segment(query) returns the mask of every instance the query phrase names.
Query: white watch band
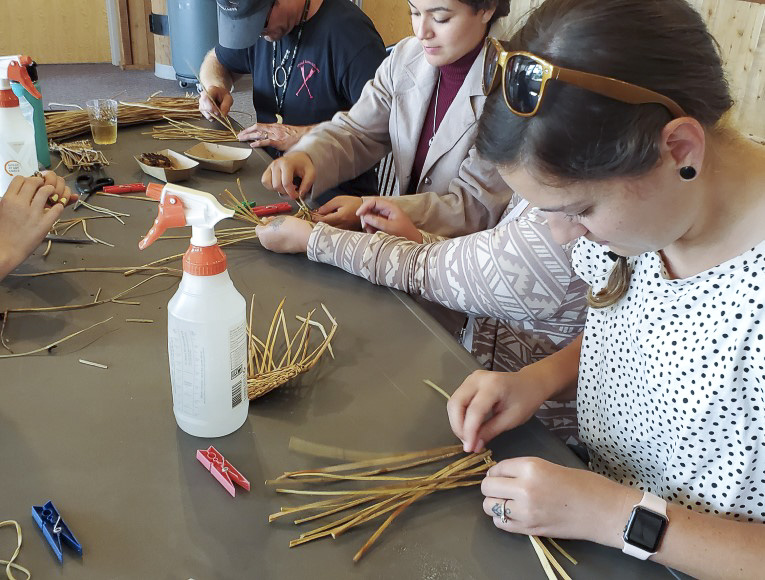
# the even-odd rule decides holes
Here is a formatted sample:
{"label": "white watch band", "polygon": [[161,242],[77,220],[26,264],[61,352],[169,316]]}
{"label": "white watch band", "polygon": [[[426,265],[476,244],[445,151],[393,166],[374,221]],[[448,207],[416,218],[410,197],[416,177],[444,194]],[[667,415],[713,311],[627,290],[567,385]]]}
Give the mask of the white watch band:
{"label": "white watch band", "polygon": [[[667,502],[663,498],[647,492],[644,492],[643,496],[640,502],[632,508],[641,507],[655,513],[667,518]],[[650,558],[656,552],[649,552],[629,543],[625,539],[622,552],[626,554],[637,558],[643,560]]]}

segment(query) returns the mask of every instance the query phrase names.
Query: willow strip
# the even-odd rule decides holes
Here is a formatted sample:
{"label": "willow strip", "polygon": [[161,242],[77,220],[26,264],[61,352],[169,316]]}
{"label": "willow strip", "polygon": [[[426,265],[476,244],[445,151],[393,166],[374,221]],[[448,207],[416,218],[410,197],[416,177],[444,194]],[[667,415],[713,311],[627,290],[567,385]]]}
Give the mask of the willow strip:
{"label": "willow strip", "polygon": [[83,359],[79,359],[79,363],[103,369],[108,369],[108,366],[103,364]]}
{"label": "willow strip", "polygon": [[23,540],[22,531],[18,522],[14,520],[8,520],[0,522],[0,528],[8,526],[14,526],[16,531],[17,539],[16,549],[9,560],[0,560],[0,565],[5,565],[5,569],[6,575],[9,580],[17,580],[12,571],[15,570],[25,574],[27,580],[31,580],[31,574],[29,570],[23,566],[15,563],[15,561],[19,556]]}
{"label": "willow strip", "polygon": [[131,305],[140,305],[140,303],[122,300],[123,297],[147,282],[155,278],[172,274],[161,272],[152,275],[148,277],[136,284],[112,297],[85,303],[69,305],[42,307],[35,307],[8,309],[4,312],[4,318],[7,319],[9,314],[14,313],[34,313],[79,310],[107,303],[113,303]]}
{"label": "willow strip", "polygon": [[[91,272],[92,273],[99,272],[120,273],[124,274],[135,271],[137,267],[82,267],[78,268],[74,268],[60,269],[40,272],[28,273],[12,273],[8,275],[9,277],[30,278],[52,275],[71,273]],[[179,269],[164,267],[141,266],[141,270],[159,271],[171,275],[180,277],[182,273]]]}
{"label": "willow strip", "polygon": [[110,321],[114,317],[109,317],[109,318],[94,324],[86,328],[71,334],[48,345],[28,352],[4,355],[0,355],[0,359],[13,358],[21,357],[36,354],[53,348],[95,327]]}
{"label": "willow strip", "polygon": [[344,459],[357,461],[385,457],[391,454],[382,452],[370,452],[354,450],[312,442],[293,436],[289,439],[288,449],[294,452],[321,458],[339,460]]}
{"label": "willow strip", "polygon": [[98,192],[94,192],[95,195],[110,197],[114,197],[122,199],[127,199],[144,201],[148,201],[153,203],[157,203],[159,201],[145,196],[136,196],[124,194],[120,194],[106,193],[102,191]]}
{"label": "willow strip", "polygon": [[3,314],[3,319],[2,324],[0,327],[0,345],[7,350],[10,354],[14,354],[12,350],[8,345],[4,337],[4,333],[8,317],[8,311],[6,310]]}
{"label": "willow strip", "polygon": [[528,536],[529,539],[548,579],[549,580],[558,580],[541,546],[537,537],[535,536]]}
{"label": "willow strip", "polygon": [[437,385],[431,381],[427,379],[424,379],[423,382],[430,387],[443,396],[448,400],[450,399],[450,395],[449,395],[441,388]]}
{"label": "willow strip", "polygon": [[426,457],[430,457],[454,451],[461,452],[463,447],[459,445],[451,445],[437,448],[419,451],[381,457],[330,466],[318,469],[286,472],[276,480],[289,478],[295,475],[308,472],[325,473],[335,473],[355,470],[384,465],[391,465],[404,462],[413,459]]}
{"label": "willow strip", "polygon": [[551,564],[564,580],[571,580],[570,576],[568,575],[562,567],[554,556],[544,544],[540,537],[536,536],[531,536],[533,542],[537,542],[541,548],[547,561]]}
{"label": "willow strip", "polygon": [[[463,452],[462,446],[457,445],[448,451],[409,461],[398,462],[394,465],[387,465],[374,469],[363,471],[359,471],[353,474],[356,477],[360,476],[364,477],[381,475],[382,474],[413,468],[450,458]],[[275,480],[269,480],[265,482],[268,484],[275,484],[286,479],[297,480],[308,483],[317,483],[326,481],[330,481],[339,477],[335,474],[320,470],[316,471],[295,472],[287,476],[286,474]],[[302,479],[310,476],[311,479]]]}
{"label": "willow strip", "polygon": [[578,564],[578,561],[575,559],[565,550],[552,538],[547,538],[553,547],[573,564],[576,565]]}
{"label": "willow strip", "polygon": [[150,134],[154,139],[165,140],[183,139],[184,140],[195,140],[213,143],[238,142],[238,138],[233,129],[229,130],[220,130],[201,127],[185,121],[176,121],[166,116],[165,119],[169,125],[153,126],[151,132],[143,134]]}

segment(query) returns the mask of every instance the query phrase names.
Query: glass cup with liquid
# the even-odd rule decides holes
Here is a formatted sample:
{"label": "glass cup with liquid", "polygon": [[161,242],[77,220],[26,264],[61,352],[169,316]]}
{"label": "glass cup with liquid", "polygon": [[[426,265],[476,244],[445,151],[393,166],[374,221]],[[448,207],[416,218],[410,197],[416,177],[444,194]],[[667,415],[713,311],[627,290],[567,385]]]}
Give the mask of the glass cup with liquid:
{"label": "glass cup with liquid", "polygon": [[117,118],[118,104],[116,100],[112,99],[93,99],[86,102],[90,125],[93,138],[95,144],[105,145],[115,143],[117,138]]}

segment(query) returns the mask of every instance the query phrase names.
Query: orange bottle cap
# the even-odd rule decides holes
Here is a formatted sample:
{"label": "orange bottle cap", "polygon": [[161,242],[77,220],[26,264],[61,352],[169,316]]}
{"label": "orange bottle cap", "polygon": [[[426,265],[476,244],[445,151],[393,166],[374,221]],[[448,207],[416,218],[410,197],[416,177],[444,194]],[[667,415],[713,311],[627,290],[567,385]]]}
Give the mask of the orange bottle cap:
{"label": "orange bottle cap", "polygon": [[198,276],[210,276],[222,273],[226,270],[227,264],[226,256],[218,245],[208,246],[196,246],[192,245],[186,252],[183,259],[183,271],[190,274]]}

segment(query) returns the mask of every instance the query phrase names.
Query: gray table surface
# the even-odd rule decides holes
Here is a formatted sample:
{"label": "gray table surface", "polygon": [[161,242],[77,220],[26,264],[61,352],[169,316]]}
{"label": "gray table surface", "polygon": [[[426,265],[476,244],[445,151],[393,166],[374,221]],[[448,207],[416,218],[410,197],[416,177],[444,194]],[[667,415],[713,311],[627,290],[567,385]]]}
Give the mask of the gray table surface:
{"label": "gray table surface", "polygon": [[[235,578],[545,578],[527,538],[499,532],[481,510],[481,496],[477,488],[446,492],[414,505],[396,521],[358,565],[351,558],[376,527],[367,525],[335,540],[326,539],[291,549],[287,543],[303,530],[287,522],[267,524],[267,515],[292,502],[262,483],[284,471],[325,465],[332,462],[289,452],[289,437],[365,451],[402,452],[456,443],[447,420],[443,399],[420,382],[426,377],[452,392],[478,363],[407,296],[297,256],[271,254],[254,242],[227,249],[231,278],[247,300],[255,294],[255,332],[264,335],[278,301],[286,296],[286,314],[302,314],[324,302],[340,324],[334,343],[336,360],[327,359],[293,384],[251,404],[247,423],[234,434],[215,440],[198,439],[181,432],[173,418],[166,349],[166,305],[177,285],[175,277],[151,280],[136,293],[139,306],[109,304],[76,311],[11,315],[4,333],[16,353],[31,350],[111,316],[113,320],[44,354],[0,361],[0,519],[18,519],[25,535],[20,560],[38,578],[156,578],[205,580]],[[91,222],[90,233],[116,246],[57,244],[44,260],[41,247],[18,271],[27,272],[86,266],[133,266],[186,249],[186,240],[159,241],[142,253],[136,246],[156,215],[156,203],[92,196],[93,203],[131,214],[124,225],[105,219]],[[0,308],[74,304],[112,295],[138,282],[142,278],[102,273],[79,273],[35,278],[7,278],[0,286]],[[639,562],[614,550],[584,542],[564,542],[580,565],[564,564],[573,578],[670,578],[669,571],[655,564]],[[532,454],[567,465],[580,465],[574,455],[535,420],[491,443],[496,459]],[[120,183],[148,180],[131,156],[169,146],[180,153],[194,143],[181,141],[158,142],[143,134],[145,127],[120,129],[117,145],[102,147],[112,164],[107,171]],[[30,508],[52,499],[85,549],[81,559],[67,549],[60,566],[31,519]],[[249,199],[268,204],[277,200],[258,183],[267,158],[257,150],[235,176],[201,171],[183,184],[218,194],[241,178]],[[252,482],[252,490],[230,497],[195,458],[195,451],[213,444]],[[0,530],[0,560],[9,557],[15,545],[10,529]],[[109,365],[106,370],[78,364],[79,357]],[[155,319],[155,324],[127,323],[126,318]]]}

